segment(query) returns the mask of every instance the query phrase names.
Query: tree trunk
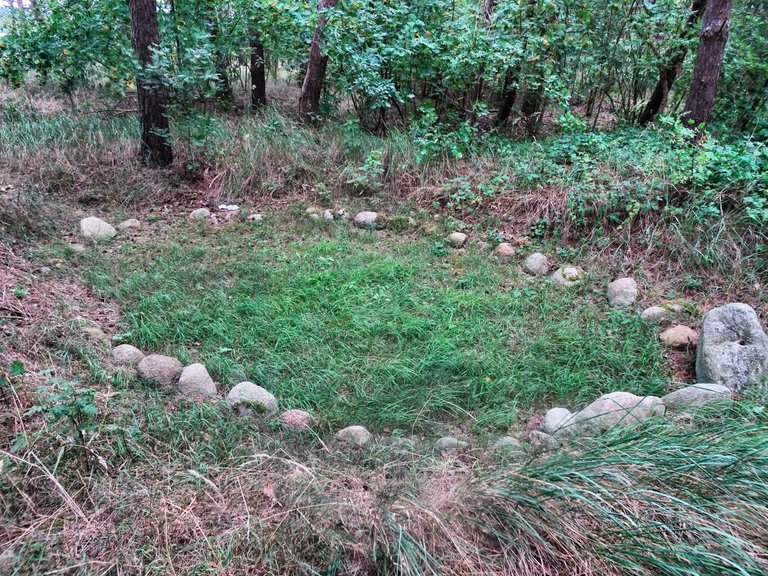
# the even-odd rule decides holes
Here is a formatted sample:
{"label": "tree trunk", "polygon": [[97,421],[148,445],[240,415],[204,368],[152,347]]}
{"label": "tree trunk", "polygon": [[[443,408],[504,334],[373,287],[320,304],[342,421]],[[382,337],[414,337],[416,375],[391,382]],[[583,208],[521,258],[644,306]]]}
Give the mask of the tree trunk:
{"label": "tree trunk", "polygon": [[141,141],[140,154],[143,164],[152,167],[165,167],[171,164],[173,158],[171,146],[168,137],[169,123],[166,114],[167,94],[160,77],[156,74],[146,72],[153,59],[152,48],[160,44],[158,25],[156,0],[130,0],[132,41],[134,50],[142,68],[137,78],[137,86],[141,131]]}
{"label": "tree trunk", "polygon": [[709,0],[704,15],[704,20],[700,37],[698,52],[692,78],[684,115],[684,119],[694,125],[697,129],[708,121],[714,101],[721,72],[724,52],[729,33],[733,0]]}
{"label": "tree trunk", "polygon": [[299,100],[299,112],[301,120],[305,122],[310,122],[318,115],[320,100],[327,66],[328,56],[322,52],[322,38],[323,30],[327,21],[326,10],[336,5],[339,0],[319,0],[318,5],[319,18],[311,43],[308,62]]}
{"label": "tree trunk", "polygon": [[[652,121],[656,114],[666,109],[669,93],[675,80],[681,69],[687,53],[687,46],[684,44],[675,50],[668,62],[660,71],[660,76],[653,93],[638,121],[641,124],[646,124]],[[686,39],[701,17],[707,4],[707,0],[693,0],[690,13],[681,36],[682,42]]]}
{"label": "tree trunk", "polygon": [[265,105],[266,105],[266,72],[264,56],[264,48],[257,31],[252,30],[250,34],[251,40],[250,66],[251,78],[251,104],[252,110],[256,110]]}

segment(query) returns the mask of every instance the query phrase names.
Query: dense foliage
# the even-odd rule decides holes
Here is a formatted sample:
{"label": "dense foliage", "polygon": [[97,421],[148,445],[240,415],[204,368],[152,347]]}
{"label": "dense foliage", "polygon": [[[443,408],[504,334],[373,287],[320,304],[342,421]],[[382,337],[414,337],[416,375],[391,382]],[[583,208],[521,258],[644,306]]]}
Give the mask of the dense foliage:
{"label": "dense foliage", "polygon": [[[330,58],[325,93],[326,112],[338,107],[339,102],[350,97],[365,126],[375,130],[413,118],[413,112],[435,110],[439,118],[482,119],[509,105],[514,120],[533,131],[550,112],[564,129],[581,129],[585,123],[597,125],[606,113],[608,119],[636,120],[660,74],[680,45],[695,49],[700,25],[687,26],[690,0],[612,0],[607,3],[594,0],[407,0],[356,0],[340,2],[330,10],[323,45]],[[250,39],[256,32],[266,49],[267,66],[275,76],[296,71],[298,80],[307,62],[307,48],[318,19],[316,5],[285,0],[162,2],[159,11],[162,44],[156,62],[177,99],[201,99],[216,95],[228,98],[231,89],[250,86],[246,64]],[[0,52],[2,76],[19,86],[31,71],[39,81],[53,83],[68,92],[84,85],[120,94],[133,87],[136,65],[130,44],[127,3],[115,0],[39,0],[32,9],[16,11]],[[765,103],[768,78],[768,5],[758,0],[736,0],[716,118],[740,130],[766,131]],[[668,106],[677,108],[685,98],[696,49],[689,50]]]}

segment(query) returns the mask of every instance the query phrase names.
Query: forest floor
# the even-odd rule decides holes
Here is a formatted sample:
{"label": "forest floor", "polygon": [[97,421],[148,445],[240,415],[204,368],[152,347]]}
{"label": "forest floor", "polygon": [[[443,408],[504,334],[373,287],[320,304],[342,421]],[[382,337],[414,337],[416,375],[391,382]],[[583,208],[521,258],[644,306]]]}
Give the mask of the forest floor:
{"label": "forest floor", "polygon": [[[694,379],[695,350],[667,351],[659,340],[660,327],[640,320],[639,310],[661,302],[685,301],[679,322],[697,328],[702,311],[738,298],[765,314],[764,287],[746,265],[728,273],[681,263],[670,244],[697,246],[672,227],[616,230],[611,243],[531,234],[532,215],[504,208],[504,196],[477,213],[458,213],[433,202],[434,193],[416,185],[403,197],[383,190],[369,196],[305,187],[275,197],[239,197],[211,191],[233,173],[181,168],[162,176],[124,164],[134,149],[121,130],[106,129],[75,152],[46,133],[67,134],[62,110],[54,110],[57,126],[17,128],[39,147],[25,168],[14,152],[3,157],[4,226],[0,251],[0,330],[4,410],[0,424],[0,573],[20,574],[684,574],[759,574],[768,564],[765,513],[768,448],[764,408],[747,403],[682,424],[660,419],[631,430],[578,439],[557,450],[509,454],[492,448],[502,435],[525,439],[544,410],[555,405],[578,409],[604,393],[620,390],[657,397]],[[237,382],[251,380],[274,392],[282,409],[307,409],[316,420],[311,430],[288,430],[266,417],[239,418],[222,401],[188,402],[108,362],[109,344],[88,339],[86,326],[97,326],[116,342],[206,365],[222,396]],[[346,221],[311,220],[304,212],[309,205],[354,211],[372,208],[416,220],[398,230],[356,230]],[[73,251],[79,218],[94,214],[114,223],[135,216],[143,225],[106,244]],[[567,289],[522,271],[521,260],[535,250],[548,255],[554,267],[574,263],[587,271],[581,285]],[[191,209],[231,201],[264,216],[260,223],[239,217],[216,224],[188,220]],[[607,282],[629,274],[639,283],[639,301],[627,309],[611,308],[605,294]],[[334,444],[333,432],[347,425],[365,425],[375,437],[366,447],[351,449]],[[468,449],[446,455],[433,451],[434,441],[447,435],[468,441]],[[503,236],[517,244],[517,258],[500,261],[491,249]],[[470,236],[465,248],[452,248],[445,236],[460,229]],[[526,205],[540,207],[556,201],[546,189]],[[738,242],[720,243],[726,261]]]}

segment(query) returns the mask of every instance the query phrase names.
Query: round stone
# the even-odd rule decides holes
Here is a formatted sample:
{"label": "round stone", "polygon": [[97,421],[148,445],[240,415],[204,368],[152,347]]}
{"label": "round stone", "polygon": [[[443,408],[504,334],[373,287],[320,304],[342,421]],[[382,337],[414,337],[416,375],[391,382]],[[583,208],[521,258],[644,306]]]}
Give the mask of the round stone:
{"label": "round stone", "polygon": [[111,241],[116,236],[117,232],[115,228],[108,223],[96,217],[88,217],[80,220],[80,231],[82,236],[87,240],[94,243]]}
{"label": "round stone", "polygon": [[199,208],[192,211],[189,215],[189,219],[194,220],[205,220],[211,216],[211,211],[207,208]]}
{"label": "round stone", "polygon": [[333,221],[334,219],[334,214],[332,210],[328,209],[327,209],[323,211],[322,216],[324,220],[329,221]]}
{"label": "round stone", "polygon": [[138,219],[132,218],[133,219],[128,219],[118,224],[117,224],[116,228],[120,231],[129,231],[133,229],[136,230],[141,228],[141,223]]}
{"label": "round stone", "polygon": [[448,236],[448,240],[454,247],[459,248],[463,247],[466,243],[468,238],[466,234],[459,232],[454,232]]}
{"label": "round stone", "polygon": [[319,220],[322,216],[323,212],[320,208],[316,207],[310,207],[305,210],[305,215],[309,218],[313,220]]}
{"label": "round stone", "polygon": [[379,216],[377,212],[369,211],[363,211],[356,214],[353,220],[354,225],[358,228],[375,228],[380,227],[380,221]]}
{"label": "round stone", "polygon": [[144,357],[144,354],[137,348],[128,344],[121,344],[112,349],[111,354],[112,363],[119,366],[125,366],[136,367]]}
{"label": "round stone", "polygon": [[608,284],[607,291],[607,296],[609,303],[613,306],[620,307],[629,306],[635,302],[638,292],[637,284],[633,278],[620,278]]}
{"label": "round stone", "polygon": [[437,440],[434,445],[434,450],[441,454],[456,452],[466,449],[469,445],[468,443],[457,439],[453,437],[444,437]]}
{"label": "round stone", "polygon": [[278,403],[275,397],[268,391],[262,387],[247,381],[238,384],[231,389],[226,398],[226,402],[241,415],[251,415],[254,411],[259,412],[273,413],[277,411],[278,407]]}
{"label": "round stone", "polygon": [[544,254],[537,252],[529,255],[525,260],[523,265],[526,272],[535,275],[543,276],[549,273],[549,260]]}
{"label": "round stone", "polygon": [[297,409],[292,409],[284,412],[280,415],[279,420],[286,428],[298,430],[310,428],[314,419],[312,417],[308,412]]}
{"label": "round stone", "polygon": [[184,368],[179,376],[178,385],[178,390],[181,396],[189,400],[203,399],[208,398],[215,397],[217,393],[216,387],[205,366],[200,363],[194,363]]}
{"label": "round stone", "polygon": [[551,278],[555,284],[566,287],[573,287],[578,285],[583,281],[584,271],[580,267],[568,266],[564,266],[554,272]]}
{"label": "round stone", "polygon": [[672,318],[673,312],[661,306],[651,306],[642,311],[641,316],[642,319],[648,322],[656,323],[660,323],[668,321]]}
{"label": "round stone", "polygon": [[342,429],[335,434],[335,438],[337,441],[358,446],[363,446],[369,442],[372,438],[371,434],[364,426],[354,425]]}
{"label": "round stone", "polygon": [[183,367],[180,361],[175,358],[157,354],[153,354],[144,357],[138,364],[138,372],[140,376],[146,380],[152,381],[162,386],[171,386],[175,384],[182,371]]}
{"label": "round stone", "polygon": [[733,391],[726,386],[718,384],[705,383],[688,386],[672,392],[662,397],[662,401],[668,410],[687,410],[693,408],[697,408],[717,402],[722,402],[727,405],[732,397]]}
{"label": "round stone", "polygon": [[510,243],[504,242],[499,244],[498,244],[494,250],[495,255],[503,260],[508,260],[512,258],[516,255],[516,250]]}
{"label": "round stone", "polygon": [[698,342],[698,333],[686,325],[677,325],[669,328],[660,334],[659,338],[667,347],[675,349],[683,350],[689,347],[695,347]]}

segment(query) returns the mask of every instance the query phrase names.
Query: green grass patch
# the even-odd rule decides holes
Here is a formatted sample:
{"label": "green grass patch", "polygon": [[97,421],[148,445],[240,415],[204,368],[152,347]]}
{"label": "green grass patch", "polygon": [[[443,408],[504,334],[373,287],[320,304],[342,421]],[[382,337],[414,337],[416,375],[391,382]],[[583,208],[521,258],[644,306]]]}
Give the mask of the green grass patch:
{"label": "green grass patch", "polygon": [[345,226],[317,227],[287,226],[272,219],[272,223],[254,228],[240,223],[215,231],[181,225],[166,241],[123,246],[117,255],[94,256],[84,277],[103,295],[120,303],[129,341],[147,351],[175,354],[185,361],[200,359],[226,391],[242,379],[257,382],[275,393],[283,406],[312,410],[328,426],[362,423],[376,429],[422,430],[441,422],[471,422],[478,427],[507,427],[517,421],[519,411],[548,403],[584,403],[603,393],[620,389],[647,394],[662,391],[667,373],[654,333],[640,322],[634,312],[608,310],[601,293],[592,295],[589,284],[575,292],[552,286],[548,280],[523,277],[517,265],[500,263],[480,252],[434,254],[427,238],[378,238],[366,232],[352,237]]}

